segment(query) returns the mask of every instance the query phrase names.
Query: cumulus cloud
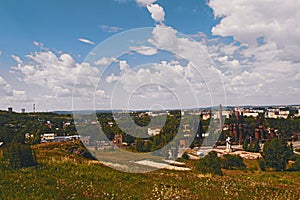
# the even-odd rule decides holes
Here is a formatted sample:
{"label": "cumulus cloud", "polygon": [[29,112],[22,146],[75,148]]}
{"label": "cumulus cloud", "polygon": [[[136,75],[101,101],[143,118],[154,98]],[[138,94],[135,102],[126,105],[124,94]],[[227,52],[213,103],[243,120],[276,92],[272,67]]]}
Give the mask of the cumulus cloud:
{"label": "cumulus cloud", "polygon": [[158,0],[136,0],[137,3],[142,6],[146,6],[145,7],[156,2]]}
{"label": "cumulus cloud", "polygon": [[[34,85],[39,88],[37,93],[32,95],[36,102],[41,102],[45,105],[50,103],[54,104],[48,106],[54,108],[61,105],[62,109],[64,104],[70,104],[72,96],[80,95],[79,91],[86,92],[83,90],[78,90],[81,88],[88,87],[94,87],[97,82],[99,74],[99,70],[87,63],[76,63],[72,56],[68,54],[64,54],[58,55],[51,51],[44,51],[40,52],[36,52],[26,56],[28,60],[26,62],[17,59],[19,65],[11,67],[11,71],[15,73],[19,78],[19,80],[29,85]],[[51,96],[56,98],[56,101],[53,100],[49,101],[47,99],[43,99],[43,97],[51,97]],[[80,88],[74,92],[74,84],[76,80],[77,82],[76,88]],[[78,79],[78,74],[79,74],[86,79]]]}
{"label": "cumulus cloud", "polygon": [[120,76],[118,76],[113,73],[112,74],[106,77],[105,80],[107,83],[111,83],[119,80],[120,78]]}
{"label": "cumulus cloud", "polygon": [[126,60],[123,60],[119,61],[119,67],[121,72],[123,73],[130,70],[130,67]]}
{"label": "cumulus cloud", "polygon": [[27,102],[29,99],[26,92],[23,90],[17,90],[12,87],[4,78],[0,76],[0,103],[2,106],[6,106],[19,105],[19,102]]}
{"label": "cumulus cloud", "polygon": [[145,46],[132,46],[134,47],[130,47],[130,49],[138,53],[143,55],[147,55],[148,56],[157,54],[158,50],[156,48]]}
{"label": "cumulus cloud", "polygon": [[274,47],[272,50],[276,51],[276,55],[280,58],[286,60],[290,60],[296,62],[300,61],[298,54],[300,50],[300,40],[299,36],[300,32],[300,21],[298,20],[300,16],[300,2],[296,0],[287,1],[283,2],[278,0],[272,1],[265,1],[267,0],[259,1],[235,0],[223,0],[225,1],[210,0],[209,5],[214,11],[215,16],[222,17],[221,23],[212,29],[212,34],[223,36],[233,36],[235,40],[245,43],[253,47],[259,45],[258,39],[263,38],[265,44],[273,43]]}
{"label": "cumulus cloud", "polygon": [[[199,77],[193,75],[197,74],[197,70],[189,62],[185,65],[181,65],[176,62],[171,62],[163,61],[160,63],[155,63],[144,66],[141,68],[132,69],[118,77],[113,74],[109,76],[109,80],[114,77],[117,79],[117,86],[114,93],[117,98],[123,97],[124,101],[128,95],[133,95],[129,99],[134,98],[136,103],[133,106],[141,108],[146,105],[160,104],[169,108],[182,107],[186,108],[194,106],[197,106],[194,95],[198,95],[201,94],[203,98],[209,93],[203,81],[199,79]],[[204,105],[209,105],[209,100],[206,98],[201,100]],[[119,105],[127,106],[126,102],[118,102]]]}
{"label": "cumulus cloud", "polygon": [[114,62],[118,62],[117,58],[113,57],[102,57],[102,58],[96,61],[95,64],[98,65],[102,66],[106,66],[111,63]]}
{"label": "cumulus cloud", "polygon": [[92,41],[84,38],[78,38],[79,41],[83,43],[94,45],[96,44]]}
{"label": "cumulus cloud", "polygon": [[151,5],[147,5],[147,8],[148,10],[151,14],[152,19],[157,22],[163,22],[164,20],[165,14],[164,10],[160,5],[156,4],[149,4]]}

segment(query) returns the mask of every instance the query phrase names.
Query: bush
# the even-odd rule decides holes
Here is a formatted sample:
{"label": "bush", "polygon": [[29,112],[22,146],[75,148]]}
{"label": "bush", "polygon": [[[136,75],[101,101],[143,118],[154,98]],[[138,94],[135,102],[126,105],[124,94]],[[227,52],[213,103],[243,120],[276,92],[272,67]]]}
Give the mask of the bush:
{"label": "bush", "polygon": [[212,174],[219,175],[223,175],[222,171],[221,170],[221,159],[218,157],[216,152],[212,151],[213,152],[209,152],[204,158],[202,158],[197,162],[196,167],[197,170],[201,171],[201,173],[206,174]]}
{"label": "bush", "polygon": [[266,166],[264,160],[260,160],[262,159],[258,160],[260,169],[262,170],[260,171],[266,171]]}
{"label": "bush", "polygon": [[263,150],[262,156],[263,156],[266,166],[267,167],[273,168],[277,171],[282,171],[286,169],[286,166],[289,159],[293,154],[293,153],[290,147],[287,143],[287,142],[282,139],[274,138],[265,143]]}
{"label": "bush", "polygon": [[24,168],[34,166],[38,165],[37,164],[37,163],[35,155],[32,151],[29,145],[24,144],[19,142],[12,142],[3,152],[3,156],[7,161],[8,159],[8,166],[14,169],[20,168]]}
{"label": "bush", "polygon": [[182,159],[187,160],[189,160],[189,155],[185,152],[184,154],[183,152]]}
{"label": "bush", "polygon": [[297,158],[290,168],[289,171],[300,171],[300,158]]}
{"label": "bush", "polygon": [[260,152],[260,147],[259,142],[257,139],[256,141],[249,145],[247,151],[251,152],[255,152],[256,153]]}
{"label": "bush", "polygon": [[224,159],[222,161],[222,168],[227,169],[245,169],[246,166],[245,165],[242,158],[239,156],[232,155],[226,154],[228,155],[224,155]]}
{"label": "bush", "polygon": [[293,154],[290,158],[291,161],[297,161],[295,160],[300,159],[300,155],[296,154]]}

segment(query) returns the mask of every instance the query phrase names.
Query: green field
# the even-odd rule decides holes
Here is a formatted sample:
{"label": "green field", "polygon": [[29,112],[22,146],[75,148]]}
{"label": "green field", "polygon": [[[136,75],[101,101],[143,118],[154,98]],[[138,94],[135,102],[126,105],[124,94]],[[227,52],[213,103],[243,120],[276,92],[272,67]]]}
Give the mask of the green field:
{"label": "green field", "polygon": [[[32,168],[13,170],[6,168],[3,159],[1,159],[0,177],[0,199],[91,199],[273,199],[300,199],[300,172],[261,172],[256,161],[246,161],[247,170],[223,170],[225,176],[217,176],[203,175],[195,170],[187,172],[181,172],[161,170],[143,174],[136,174],[126,173],[114,170],[100,164],[96,164],[87,159],[81,157],[68,152],[67,144],[54,143],[52,144],[41,144],[33,147],[37,155],[39,166]],[[193,167],[195,161],[189,161],[186,165]]]}

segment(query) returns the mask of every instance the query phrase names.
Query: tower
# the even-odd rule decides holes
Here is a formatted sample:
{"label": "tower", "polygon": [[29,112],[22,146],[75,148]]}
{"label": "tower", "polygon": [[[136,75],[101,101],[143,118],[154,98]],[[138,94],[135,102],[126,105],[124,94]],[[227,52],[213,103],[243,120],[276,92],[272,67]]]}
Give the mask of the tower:
{"label": "tower", "polygon": [[35,104],[33,104],[33,113],[35,113]]}

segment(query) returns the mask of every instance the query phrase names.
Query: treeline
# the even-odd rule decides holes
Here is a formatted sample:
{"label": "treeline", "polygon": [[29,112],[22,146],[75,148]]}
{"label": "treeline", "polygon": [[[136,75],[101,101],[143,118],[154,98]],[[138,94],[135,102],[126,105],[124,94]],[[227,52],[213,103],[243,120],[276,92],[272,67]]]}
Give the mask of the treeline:
{"label": "treeline", "polygon": [[[0,141],[7,145],[12,142],[15,137],[17,137],[21,140],[25,142],[25,134],[32,135],[29,142],[33,144],[39,143],[40,139],[40,135],[46,133],[55,133],[59,136],[66,135],[72,135],[77,133],[76,129],[71,115],[60,115],[53,113],[30,113],[32,114],[24,113],[21,114],[17,113],[11,113],[4,111],[0,111]],[[70,122],[70,126],[64,126],[65,122]]]}

